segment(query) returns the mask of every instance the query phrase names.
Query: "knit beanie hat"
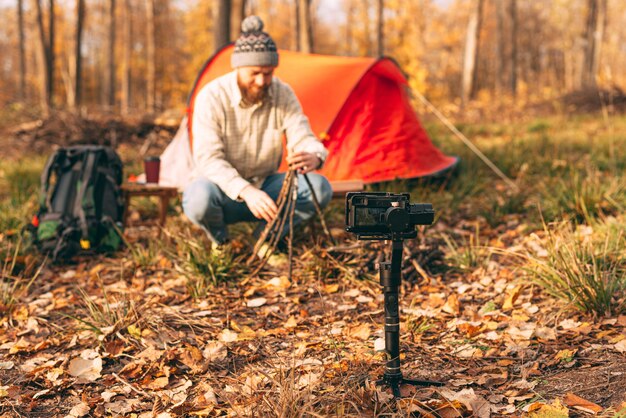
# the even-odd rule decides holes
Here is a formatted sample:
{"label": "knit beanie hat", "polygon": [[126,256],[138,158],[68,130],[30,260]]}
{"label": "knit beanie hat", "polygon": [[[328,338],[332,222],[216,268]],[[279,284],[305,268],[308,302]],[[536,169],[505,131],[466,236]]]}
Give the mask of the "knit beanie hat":
{"label": "knit beanie hat", "polygon": [[262,31],[264,25],[262,20],[257,16],[252,15],[244,19],[241,25],[242,32],[236,41],[234,50],[231,59],[231,66],[235,68],[247,66],[278,66],[278,54],[275,42],[272,39],[267,33]]}

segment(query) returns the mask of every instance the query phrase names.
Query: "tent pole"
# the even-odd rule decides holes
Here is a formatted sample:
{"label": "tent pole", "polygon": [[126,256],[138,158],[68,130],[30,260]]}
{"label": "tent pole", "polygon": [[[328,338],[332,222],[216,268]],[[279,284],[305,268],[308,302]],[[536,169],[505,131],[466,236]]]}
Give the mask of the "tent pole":
{"label": "tent pole", "polygon": [[417,91],[413,91],[422,102],[426,106],[467,146],[493,171],[513,189],[517,192],[519,191],[519,186],[511,179],[507,176],[486,156],[462,133],[429,101],[421,94]]}

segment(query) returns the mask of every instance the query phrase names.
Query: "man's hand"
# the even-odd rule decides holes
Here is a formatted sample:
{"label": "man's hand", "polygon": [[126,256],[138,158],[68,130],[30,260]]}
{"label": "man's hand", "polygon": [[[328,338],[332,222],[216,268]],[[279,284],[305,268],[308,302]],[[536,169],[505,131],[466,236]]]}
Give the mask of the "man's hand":
{"label": "man's hand", "polygon": [[286,160],[289,165],[291,169],[297,170],[298,174],[305,174],[312,171],[316,170],[321,164],[321,160],[315,154],[307,152],[300,151],[292,154],[287,157]]}
{"label": "man's hand", "polygon": [[269,223],[277,216],[278,209],[275,203],[269,195],[263,191],[258,189],[252,185],[248,185],[241,191],[239,195],[245,202],[252,213],[257,218],[262,219]]}

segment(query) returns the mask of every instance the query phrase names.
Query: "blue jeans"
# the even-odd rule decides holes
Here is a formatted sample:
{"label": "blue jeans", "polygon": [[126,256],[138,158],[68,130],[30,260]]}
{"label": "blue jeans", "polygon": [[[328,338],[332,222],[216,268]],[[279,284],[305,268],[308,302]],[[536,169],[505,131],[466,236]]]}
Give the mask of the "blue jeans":
{"label": "blue jeans", "polygon": [[[251,212],[245,202],[239,202],[231,199],[214,183],[205,179],[197,179],[184,189],[182,206],[185,215],[195,224],[201,227],[207,234],[211,241],[219,245],[229,240],[227,225],[239,222],[263,222],[256,231],[261,231],[266,222],[255,217]],[[294,216],[294,226],[306,221],[315,215],[316,211],[308,184],[302,175],[298,175],[298,191]],[[327,179],[319,174],[309,173],[308,176],[321,207],[325,208],[330,202],[332,195],[332,189]],[[285,173],[279,173],[268,176],[260,188],[265,192],[275,201],[277,200],[285,177]],[[287,235],[289,228],[287,221],[280,237]]]}

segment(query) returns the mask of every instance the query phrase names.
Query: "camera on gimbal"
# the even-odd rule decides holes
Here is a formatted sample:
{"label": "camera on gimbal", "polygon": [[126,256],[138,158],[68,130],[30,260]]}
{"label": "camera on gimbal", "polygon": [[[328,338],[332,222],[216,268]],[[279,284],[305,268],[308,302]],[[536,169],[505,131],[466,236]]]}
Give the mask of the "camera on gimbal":
{"label": "camera on gimbal", "polygon": [[433,223],[435,213],[431,204],[427,203],[410,204],[410,194],[406,193],[397,194],[385,192],[352,192],[346,194],[346,231],[356,233],[357,239],[368,240],[398,240],[415,238],[417,234],[415,227],[419,225],[429,225]]}
{"label": "camera on gimbal", "polygon": [[416,225],[430,225],[434,220],[434,211],[432,205],[428,203],[411,204],[409,193],[396,194],[385,192],[359,192],[346,194],[346,230],[356,234],[357,239],[370,240],[391,240],[391,258],[378,264],[381,285],[384,293],[385,330],[385,348],[388,358],[383,376],[377,383],[391,387],[395,398],[401,397],[400,387],[403,383],[419,386],[443,386],[441,382],[425,380],[405,379],[401,371],[400,352],[400,324],[399,291],[402,274],[402,262],[403,240],[417,237]]}

